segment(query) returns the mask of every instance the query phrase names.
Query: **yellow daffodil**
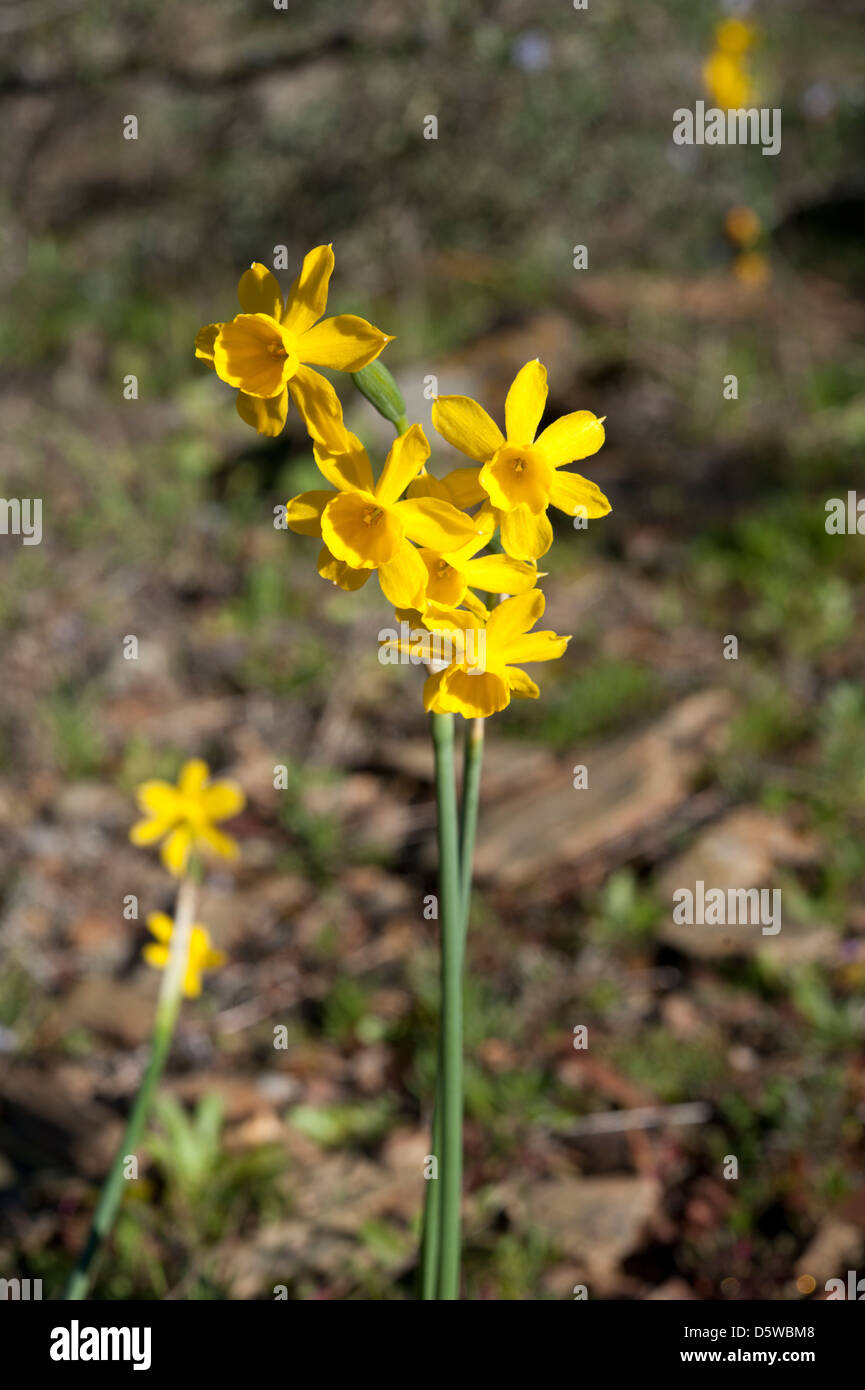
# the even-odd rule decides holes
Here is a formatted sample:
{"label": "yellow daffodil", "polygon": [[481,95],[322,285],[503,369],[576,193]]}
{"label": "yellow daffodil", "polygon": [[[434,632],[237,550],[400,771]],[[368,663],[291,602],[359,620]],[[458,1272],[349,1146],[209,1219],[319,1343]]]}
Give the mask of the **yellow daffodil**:
{"label": "yellow daffodil", "polygon": [[[550,631],[530,632],[544,612],[545,600],[541,590],[533,589],[506,600],[493,609],[485,623],[476,614],[463,610],[443,610],[431,605],[422,619],[430,634],[430,642],[412,640],[409,644],[410,653],[434,661],[446,644],[441,638],[447,634],[470,634],[462,638],[463,656],[429,676],[424,687],[424,702],[427,712],[458,713],[465,718],[487,717],[505,708],[513,695],[519,698],[538,698],[540,692],[537,686],[520,667],[521,663],[553,660],[562,656],[571,638]],[[406,644],[396,641],[389,644],[403,649]]]}
{"label": "yellow daffodil", "polygon": [[458,450],[482,466],[455,470],[442,480],[456,505],[465,507],[489,499],[501,529],[502,546],[507,555],[519,561],[538,560],[551,546],[554,533],[546,511],[550,504],[572,516],[601,517],[612,509],[597,485],[577,474],[560,472],[564,465],[594,455],[604,443],[603,422],[589,411],[578,411],[556,420],[535,439],[548,394],[546,369],[538,360],[527,363],[518,373],[507,394],[505,406],[506,437],[480,404],[465,396],[438,396],[431,413],[435,429]]}
{"label": "yellow daffodil", "polygon": [[487,505],[474,517],[478,533],[456,551],[441,553],[422,547],[419,553],[427,569],[426,600],[445,608],[457,608],[464,604],[479,614],[486,614],[484,605],[476,602],[471,590],[475,588],[492,593],[520,594],[535,586],[539,575],[537,567],[501,554],[478,556],[477,552],[487,545],[495,529],[496,521],[493,509]]}
{"label": "yellow daffodil", "polygon": [[440,553],[457,551],[477,535],[477,523],[445,500],[429,497],[400,499],[429,456],[429,446],[421,426],[415,425],[395,440],[376,484],[368,455],[355,435],[346,432],[337,454],[317,445],[314,453],[319,469],[335,490],[315,490],[298,495],[287,504],[286,525],[299,534],[321,536],[325,545],[319,557],[319,573],[344,589],[357,589],[377,570],[383,592],[395,607],[423,607],[429,570],[412,542]]}
{"label": "yellow daffodil", "polygon": [[[226,963],[225,953],[213,948],[207,928],[197,923],[191,927],[189,953],[183,983],[183,992],[186,997],[193,998],[201,995],[202,985],[201,978],[202,972],[219,968]],[[147,915],[147,926],[159,944],[147,944],[141,953],[147,963],[157,969],[163,969],[167,966],[170,954],[170,945],[174,928],[174,921],[162,911]]]}
{"label": "yellow daffodil", "polygon": [[228,860],[236,857],[238,850],[235,840],[215,828],[215,823],[234,817],[243,809],[245,798],[240,786],[228,780],[211,782],[208,765],[198,758],[183,764],[176,786],[161,780],[148,780],[137,789],[137,801],[146,818],[136,823],[130,830],[130,840],[139,847],[162,841],[161,856],[167,869],[175,876],[183,876],[193,851],[208,850]]}
{"label": "yellow daffodil", "polygon": [[312,438],[333,448],[341,438],[342,410],[332,384],[313,367],[320,366],[355,372],[374,360],[392,338],[356,315],[339,315],[323,320],[334,258],[331,246],[319,246],[306,255],[301,271],[284,302],[276,277],[262,263],[255,263],[242,275],[237,290],[242,313],[229,322],[209,324],[200,330],[195,341],[196,356],[212,367],[223,381],[238,388],[237,409],[242,419],[264,435],[277,436],[285,424],[290,394]]}

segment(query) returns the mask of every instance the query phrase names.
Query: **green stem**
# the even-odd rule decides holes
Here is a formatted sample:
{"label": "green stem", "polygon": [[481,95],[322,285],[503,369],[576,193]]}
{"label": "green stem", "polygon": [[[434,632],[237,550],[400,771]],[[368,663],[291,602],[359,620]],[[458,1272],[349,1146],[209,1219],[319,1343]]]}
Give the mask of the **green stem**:
{"label": "green stem", "polygon": [[484,744],[485,718],[476,718],[466,722],[464,749],[463,778],[460,830],[460,856],[461,897],[463,920],[463,950],[469,924],[474,852],[479,803]]}
{"label": "green stem", "polygon": [[[420,1295],[423,1302],[437,1299],[439,1271],[441,1211],[441,1185],[437,1175],[426,1180],[421,1246],[421,1259]],[[439,1047],[436,1090],[431,1130],[431,1154],[437,1161],[441,1151],[441,1106],[440,1101],[441,1047]]]}
{"label": "green stem", "polygon": [[463,1060],[462,941],[463,935],[456,791],[453,756],[454,736],[452,714],[431,714],[431,725],[435,756],[439,859],[439,907],[441,926],[441,1048],[440,1089],[441,1133],[440,1166],[440,1253],[438,1295],[440,1301],[457,1301],[460,1287],[460,1232],[462,1181],[462,1067]]}
{"label": "green stem", "polygon": [[125,1133],[111,1169],[103,1185],[86,1243],[68,1283],[65,1295],[66,1301],[86,1299],[103,1245],[113,1226],[124,1188],[126,1161],[136,1151],[146,1122],[155,1088],[162,1074],[170,1048],[183,995],[183,982],[188,960],[196,897],[196,875],[192,872],[181,883],[178,891],[169,959],[162,981],[155,1015],[150,1056],[146,1070],[128,1118]]}

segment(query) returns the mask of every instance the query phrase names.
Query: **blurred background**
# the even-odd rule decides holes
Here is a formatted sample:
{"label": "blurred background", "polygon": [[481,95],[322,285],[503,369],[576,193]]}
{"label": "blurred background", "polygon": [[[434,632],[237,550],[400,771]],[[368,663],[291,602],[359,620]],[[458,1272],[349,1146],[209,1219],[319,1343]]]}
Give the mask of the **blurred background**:
{"label": "blurred background", "polygon": [[[514,705],[490,723],[467,979],[466,1297],[497,1300],[601,1298],[808,1298],[865,1260],[865,1009],[865,540],[825,531],[825,503],[860,484],[865,439],[862,8],[852,0],[763,3],[734,11],[754,27],[743,65],[754,106],[782,108],[782,152],[673,145],[673,112],[704,98],[721,5],[608,0],[583,11],[520,0],[339,3],[20,0],[0,5],[2,480],[4,496],[43,498],[42,545],[0,536],[0,949],[0,1274],[44,1278],[44,1297],[58,1297],[142,1073],[159,978],[141,962],[145,913],[173,905],[158,857],[128,845],[135,785],[199,755],[247,789],[239,867],[210,875],[199,915],[230,959],[183,1014],[153,1129],[95,1293],[98,1298],[243,1299],[410,1299],[434,1063],[438,941],[422,900],[435,889],[431,768],[418,669],[380,666],[376,636],[390,616],[375,584],[348,596],[316,576],[316,542],[273,529],[273,508],[316,480],[296,413],[279,440],[258,438],[235,414],[233,395],[191,353],[198,326],[233,315],[240,271],[287,246],[286,289],[307,249],[332,240],[336,256],[329,311],[362,313],[397,338],[385,354],[443,469],[453,461],[431,430],[423,379],[478,397],[498,419],[514,371],[537,355],[550,369],[549,418],[582,407],[607,417],[607,445],[583,469],[611,498],[613,515],[576,532],[562,516],[546,567],[549,627],[576,635],[564,660],[541,669],[543,699]],[[709,886],[782,888],[783,930],[676,926],[671,892],[701,879]],[[342,376],[348,418],[379,459],[389,432]],[[139,897],[139,921],[123,920],[127,894]],[[138,636],[139,660],[123,659],[125,636]]]}

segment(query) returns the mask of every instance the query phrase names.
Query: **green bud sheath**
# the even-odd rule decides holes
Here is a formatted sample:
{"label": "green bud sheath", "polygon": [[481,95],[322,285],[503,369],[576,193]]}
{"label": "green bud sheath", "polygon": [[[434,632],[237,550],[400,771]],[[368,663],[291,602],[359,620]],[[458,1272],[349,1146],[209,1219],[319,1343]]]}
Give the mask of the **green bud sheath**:
{"label": "green bud sheath", "polygon": [[404,400],[395,380],[389,370],[378,359],[352,374],[356,387],[370,402],[382,416],[396,426],[404,420],[406,408]]}

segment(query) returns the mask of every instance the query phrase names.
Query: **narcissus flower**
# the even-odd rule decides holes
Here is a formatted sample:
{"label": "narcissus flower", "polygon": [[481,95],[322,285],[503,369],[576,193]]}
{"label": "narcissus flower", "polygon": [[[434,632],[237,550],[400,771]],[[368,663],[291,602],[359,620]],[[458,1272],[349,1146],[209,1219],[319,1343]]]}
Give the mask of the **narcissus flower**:
{"label": "narcissus flower", "polygon": [[604,441],[603,422],[587,410],[560,417],[535,438],[548,395],[546,368],[537,360],[522,367],[511,386],[505,402],[506,437],[480,404],[464,396],[438,396],[431,413],[435,429],[454,447],[483,466],[454,470],[442,480],[456,505],[467,506],[489,499],[495,511],[505,552],[514,559],[525,561],[539,559],[551,546],[554,533],[546,511],[550,504],[572,516],[598,518],[611,510],[608,500],[594,483],[576,474],[560,472],[564,465],[597,453]]}
{"label": "narcissus flower", "polygon": [[166,867],[174,876],[183,876],[192,852],[209,851],[228,859],[236,858],[238,852],[237,843],[214,825],[235,816],[244,808],[245,795],[238,785],[228,780],[210,782],[208,765],[198,758],[184,762],[176,786],[161,780],[148,780],[137,789],[137,802],[147,818],[136,823],[130,830],[130,840],[141,847],[162,841],[161,856]]}
{"label": "narcissus flower", "polygon": [[493,509],[487,505],[474,517],[478,534],[457,550],[444,554],[423,547],[419,552],[428,572],[425,600],[445,608],[456,608],[464,604],[479,614],[487,614],[484,605],[477,601],[470,590],[480,589],[486,592],[516,595],[534,587],[539,577],[537,567],[502,554],[478,556],[477,552],[487,545],[495,529],[496,521]]}
{"label": "narcissus flower", "polygon": [[[461,714],[464,718],[487,717],[505,708],[512,697],[539,698],[539,688],[520,667],[522,663],[554,660],[562,656],[571,638],[550,631],[530,632],[544,612],[545,600],[542,591],[534,589],[506,600],[493,609],[485,623],[476,614],[462,610],[429,609],[422,619],[431,635],[427,655],[432,661],[446,644],[441,639],[442,634],[466,633],[461,642],[465,655],[429,676],[424,687],[424,704],[428,712]],[[408,647],[412,653],[422,653],[423,644],[413,640]],[[390,644],[402,648],[404,644],[396,642]],[[478,640],[481,630],[485,640]]]}
{"label": "narcissus flower", "polygon": [[[201,976],[203,971],[216,969],[225,964],[226,954],[220,950],[213,948],[207,927],[195,923],[191,928],[188,958],[183,983],[183,992],[186,997],[193,998],[201,995],[202,985]],[[167,966],[170,954],[170,945],[174,928],[174,921],[162,911],[147,915],[147,926],[159,944],[150,943],[143,948],[142,955],[146,962],[157,969],[163,969]]]}
{"label": "narcissus flower", "polygon": [[299,534],[321,536],[325,547],[319,555],[318,572],[344,589],[358,589],[376,569],[383,592],[395,607],[423,607],[429,570],[412,542],[437,552],[454,552],[476,537],[477,522],[440,498],[401,498],[408,484],[418,475],[429,455],[429,444],[420,425],[415,425],[395,440],[376,484],[368,455],[355,435],[345,432],[340,451],[334,454],[317,445],[314,451],[318,468],[336,490],[315,490],[298,495],[287,504],[286,525]]}
{"label": "narcissus flower", "polygon": [[356,315],[340,315],[323,320],[335,257],[330,246],[320,246],[307,254],[300,273],[284,302],[276,277],[262,263],[254,263],[241,277],[237,290],[242,313],[229,322],[209,324],[200,330],[195,341],[196,356],[213,368],[221,379],[238,389],[237,410],[243,420],[264,435],[279,435],[285,423],[290,394],[313,439],[334,447],[339,441],[342,424],[341,406],[331,383],[313,368],[320,366],[355,372],[374,360],[392,338]]}

